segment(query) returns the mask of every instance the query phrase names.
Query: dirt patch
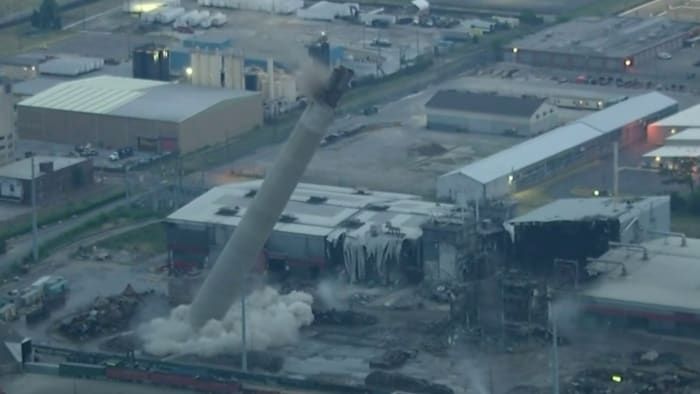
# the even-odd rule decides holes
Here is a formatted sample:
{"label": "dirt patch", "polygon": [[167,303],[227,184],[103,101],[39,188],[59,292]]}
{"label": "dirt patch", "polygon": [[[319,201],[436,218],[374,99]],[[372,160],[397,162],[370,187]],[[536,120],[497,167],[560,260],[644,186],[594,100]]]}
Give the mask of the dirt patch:
{"label": "dirt patch", "polygon": [[423,145],[411,148],[410,152],[417,155],[424,156],[430,156],[430,157],[442,155],[448,151],[445,147],[439,144],[435,143],[431,143]]}

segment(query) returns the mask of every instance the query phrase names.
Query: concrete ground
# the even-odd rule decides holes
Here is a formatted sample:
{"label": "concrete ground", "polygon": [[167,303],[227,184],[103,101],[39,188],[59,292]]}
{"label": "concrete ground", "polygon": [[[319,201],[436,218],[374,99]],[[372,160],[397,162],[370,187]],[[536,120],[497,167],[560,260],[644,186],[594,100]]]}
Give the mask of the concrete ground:
{"label": "concrete ground", "polygon": [[[393,48],[383,49],[383,55],[398,56],[398,46],[403,50],[408,57],[412,57],[418,47],[425,49],[433,45],[434,40],[439,36],[439,30],[397,25],[384,29],[366,28],[341,21],[331,22],[303,20],[293,15],[277,15],[248,11],[214,8],[209,9],[198,6],[194,0],[182,0],[181,5],[188,9],[206,9],[212,12],[221,12],[227,15],[228,23],[222,27],[213,27],[209,29],[195,29],[195,34],[219,34],[232,38],[235,48],[249,58],[271,58],[297,67],[307,60],[305,45],[317,39],[325,31],[333,45],[369,45],[369,42],[379,37],[390,40]],[[53,45],[49,52],[66,52],[105,57],[124,58],[129,48],[149,40],[174,44],[179,40],[191,36],[173,31],[172,26],[158,25],[144,25],[140,32],[127,33],[139,26],[138,18],[119,12],[112,12],[79,24],[71,29],[79,31],[75,36]],[[104,45],[106,39],[114,45]]]}
{"label": "concrete ground", "polygon": [[114,394],[139,393],[148,394],[193,393],[192,391],[143,385],[94,380],[73,379],[54,376],[34,374],[22,374],[5,376],[0,378],[0,388],[9,394],[74,394],[87,393]]}
{"label": "concrete ground", "polygon": [[0,294],[6,294],[13,290],[20,290],[28,286],[43,275],[62,275],[69,283],[70,290],[65,304],[51,311],[50,318],[29,326],[21,319],[11,324],[21,333],[31,337],[37,342],[82,349],[96,349],[99,340],[74,343],[58,335],[55,331],[55,324],[89,306],[96,297],[100,296],[104,297],[119,294],[130,284],[137,291],[141,292],[151,289],[155,291],[154,296],[149,296],[143,304],[138,315],[133,320],[134,324],[166,313],[169,309],[165,297],[167,286],[167,277],[159,268],[165,264],[165,256],[159,256],[145,261],[132,259],[127,252],[113,256],[111,261],[77,260],[74,253],[79,245],[89,246],[99,241],[153,222],[149,221],[116,228],[87,237],[59,250],[17,281],[11,281],[0,285]]}

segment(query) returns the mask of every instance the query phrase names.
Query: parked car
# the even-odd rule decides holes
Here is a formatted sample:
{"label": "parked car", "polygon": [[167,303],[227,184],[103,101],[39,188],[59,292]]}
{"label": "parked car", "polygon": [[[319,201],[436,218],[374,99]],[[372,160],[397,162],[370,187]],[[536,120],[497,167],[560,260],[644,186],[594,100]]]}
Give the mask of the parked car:
{"label": "parked car", "polygon": [[113,152],[109,155],[109,159],[112,161],[116,161],[129,157],[133,156],[133,148],[131,147],[124,147],[124,148],[117,149],[119,150]]}
{"label": "parked car", "polygon": [[666,52],[658,52],[657,54],[657,58],[663,60],[668,60],[672,59],[672,55],[670,53]]}

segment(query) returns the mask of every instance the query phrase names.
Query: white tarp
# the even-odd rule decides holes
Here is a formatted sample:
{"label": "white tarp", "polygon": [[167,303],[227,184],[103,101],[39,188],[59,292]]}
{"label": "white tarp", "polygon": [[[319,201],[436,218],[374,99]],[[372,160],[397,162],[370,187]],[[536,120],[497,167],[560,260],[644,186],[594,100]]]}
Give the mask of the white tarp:
{"label": "white tarp", "polygon": [[428,1],[426,0],[413,0],[411,3],[415,6],[421,11],[423,11],[429,9],[430,5]]}
{"label": "white tarp", "polygon": [[203,6],[230,8],[255,11],[267,12],[281,14],[291,14],[303,7],[303,0],[198,0],[198,5]]}
{"label": "white tarp", "polygon": [[353,15],[353,9],[359,12],[359,4],[355,3],[336,3],[325,1],[321,1],[315,4],[314,4],[307,8],[297,10],[296,14],[300,19],[321,20],[331,21],[340,17],[349,17]]}

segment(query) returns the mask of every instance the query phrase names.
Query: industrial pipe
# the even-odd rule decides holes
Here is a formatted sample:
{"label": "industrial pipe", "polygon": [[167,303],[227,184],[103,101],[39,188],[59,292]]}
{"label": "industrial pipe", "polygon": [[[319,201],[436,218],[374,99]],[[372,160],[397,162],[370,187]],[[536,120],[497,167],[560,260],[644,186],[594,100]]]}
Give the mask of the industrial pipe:
{"label": "industrial pipe", "polygon": [[679,232],[672,232],[656,231],[650,230],[649,233],[654,234],[670,236],[676,236],[681,238],[681,246],[686,248],[687,244],[687,238],[685,233]]}
{"label": "industrial pipe", "polygon": [[607,264],[620,266],[621,268],[621,273],[622,277],[627,275],[627,271],[626,267],[624,263],[619,261],[609,260],[598,258],[587,258],[588,263],[589,262],[597,262]]}
{"label": "industrial pipe", "polygon": [[625,243],[609,241],[609,246],[614,247],[622,247],[630,249],[635,249],[642,250],[643,254],[643,260],[648,260],[648,249],[642,245],[636,244]]}
{"label": "industrial pipe", "polygon": [[309,104],[301,117],[276,161],[266,176],[260,188],[231,237],[227,242],[190,307],[190,320],[194,327],[202,327],[209,319],[222,319],[235,300],[242,294],[244,285],[258,255],[291,196],[334,116],[334,109],[342,95],[348,88],[354,72],[342,66],[334,69],[328,82],[322,83],[311,95]]}

